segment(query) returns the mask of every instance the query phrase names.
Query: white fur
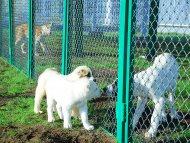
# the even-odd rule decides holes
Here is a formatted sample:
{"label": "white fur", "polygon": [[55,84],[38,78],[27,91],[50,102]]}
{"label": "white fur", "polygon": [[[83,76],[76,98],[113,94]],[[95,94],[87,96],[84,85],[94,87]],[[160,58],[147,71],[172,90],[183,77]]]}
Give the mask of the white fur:
{"label": "white fur", "polygon": [[[134,96],[138,97],[137,105],[133,118],[133,129],[135,128],[143,111],[144,111],[148,96],[154,102],[155,106],[152,117],[151,118],[151,122],[149,130],[145,133],[145,137],[148,138],[153,137],[157,133],[157,129],[161,121],[167,120],[166,119],[165,106],[165,102],[164,93],[169,92],[168,100],[170,105],[170,110],[172,119],[173,118],[178,118],[180,117],[176,111],[174,105],[175,90],[176,90],[178,74],[178,69],[179,67],[177,62],[173,56],[171,54],[167,53],[163,53],[163,54],[157,56],[154,61],[153,65],[148,68],[145,70],[138,73],[134,75]],[[106,89],[106,93],[110,95],[113,95],[114,86],[111,84],[112,85],[108,85]]]}
{"label": "white fur", "polygon": [[91,76],[92,80],[94,80],[91,69],[89,67],[85,66],[80,66],[78,67],[72,72],[68,75],[63,75],[57,72],[55,68],[51,68],[47,69],[39,76],[38,80],[38,84],[36,88],[35,96],[34,111],[36,113],[42,113],[42,111],[40,111],[40,105],[42,98],[46,95],[46,91],[45,87],[49,78],[54,77],[56,75],[62,76],[63,77],[68,80],[73,81],[77,80],[88,75],[88,73],[90,78]]}
{"label": "white fur", "polygon": [[80,114],[84,128],[88,130],[93,130],[94,128],[88,121],[88,112],[87,101],[93,98],[99,97],[100,95],[100,91],[95,82],[90,78],[84,77],[80,79],[75,81],[71,81],[67,80],[63,76],[59,75],[55,75],[48,79],[45,89],[46,89],[47,101],[48,122],[52,122],[55,120],[53,114],[53,109],[54,101],[58,103],[58,108],[57,108],[60,118],[64,117],[64,128],[71,128],[72,126],[70,120],[71,116],[71,112],[76,112]]}

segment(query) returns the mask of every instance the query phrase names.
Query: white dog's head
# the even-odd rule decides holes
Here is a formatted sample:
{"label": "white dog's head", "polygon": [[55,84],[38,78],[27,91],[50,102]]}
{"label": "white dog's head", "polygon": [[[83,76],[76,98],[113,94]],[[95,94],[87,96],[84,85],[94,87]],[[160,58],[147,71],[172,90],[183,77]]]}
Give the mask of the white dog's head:
{"label": "white dog's head", "polygon": [[99,88],[96,83],[97,82],[94,82],[92,77],[90,78],[83,77],[85,78],[81,79],[82,81],[83,79],[85,83],[85,87],[84,92],[86,93],[85,97],[86,96],[85,98],[88,100],[90,100],[94,98],[100,97],[101,93]]}
{"label": "white dog's head", "polygon": [[73,72],[68,75],[69,80],[77,80],[83,78],[81,77],[86,77],[90,78],[94,81],[95,81],[94,76],[93,78],[92,72],[90,68],[86,66],[79,66],[73,70]]}

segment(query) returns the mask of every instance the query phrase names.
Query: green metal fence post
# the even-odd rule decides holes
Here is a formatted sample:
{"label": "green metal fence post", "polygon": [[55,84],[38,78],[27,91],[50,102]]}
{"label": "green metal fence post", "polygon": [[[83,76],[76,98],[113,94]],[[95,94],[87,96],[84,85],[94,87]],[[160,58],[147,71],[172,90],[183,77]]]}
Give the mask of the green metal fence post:
{"label": "green metal fence post", "polygon": [[127,21],[128,19],[127,28],[128,28],[127,35],[127,54],[126,71],[126,107],[126,114],[125,131],[125,143],[131,143],[132,141],[132,115],[134,112],[134,107],[132,107],[133,97],[133,83],[134,71],[133,67],[134,63],[134,57],[135,39],[136,39],[135,35],[136,17],[135,13],[136,7],[136,0],[129,0],[128,3],[128,16]]}
{"label": "green metal fence post", "polygon": [[148,38],[148,54],[147,58],[151,60],[153,60],[155,56],[156,52],[157,39],[156,35],[157,36],[158,19],[159,4],[159,0],[150,0],[150,12],[149,23]]}
{"label": "green metal fence post", "polygon": [[76,45],[75,44],[76,52],[76,56],[82,56],[83,54],[83,0],[77,0],[75,6],[75,20],[76,18],[74,25],[75,29],[75,33]]}
{"label": "green metal fence post", "polygon": [[34,57],[33,52],[33,13],[34,15],[33,10],[33,0],[29,0],[28,3],[29,1],[28,5],[29,3],[28,7],[29,5],[29,10],[28,25],[28,38],[29,36],[28,41],[28,76],[32,78],[33,77],[33,73],[35,72],[33,72],[34,68],[33,70],[34,65],[33,64],[34,59],[33,55]]}
{"label": "green metal fence post", "polygon": [[61,70],[62,74],[66,75],[64,74],[68,74],[69,70],[68,68],[69,60],[69,0],[64,0],[63,6],[64,10],[63,17],[63,32],[62,47],[62,72]]}
{"label": "green metal fence post", "polygon": [[3,19],[2,17],[2,13],[3,9],[2,6],[2,2],[0,2],[0,26],[1,24],[0,33],[0,56],[2,56],[2,42],[3,30],[2,32],[3,28],[2,29],[3,24],[2,19]]}
{"label": "green metal fence post", "polygon": [[9,6],[9,60],[10,64],[13,64],[13,18],[12,15],[13,17],[12,10],[13,10],[12,7],[12,0],[9,0],[9,4],[8,2]]}
{"label": "green metal fence post", "polygon": [[132,82],[131,79],[131,74],[130,72],[132,64],[131,63],[131,35],[132,37],[131,31],[132,25],[131,27],[132,21],[132,5],[133,0],[120,0],[120,24],[119,45],[119,55],[118,76],[118,96],[116,106],[117,126],[117,141],[121,143],[126,143],[130,142],[129,136],[131,135],[130,130],[131,132],[131,129],[129,125],[130,119],[130,115],[131,117],[129,110],[131,107],[131,105],[129,101],[131,94],[131,86]]}

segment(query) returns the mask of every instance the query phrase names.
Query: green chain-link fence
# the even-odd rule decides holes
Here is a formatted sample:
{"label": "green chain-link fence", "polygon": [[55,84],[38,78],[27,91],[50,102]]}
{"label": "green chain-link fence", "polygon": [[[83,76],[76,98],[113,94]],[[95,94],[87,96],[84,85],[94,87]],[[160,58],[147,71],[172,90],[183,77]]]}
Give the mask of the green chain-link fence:
{"label": "green chain-link fence", "polygon": [[[190,76],[189,69],[190,58],[189,41],[190,28],[189,17],[189,12],[190,5],[189,1],[182,1],[144,0],[142,1],[138,0],[132,2],[132,7],[137,7],[134,9],[131,17],[134,22],[131,27],[131,31],[135,31],[134,35],[131,36],[131,43],[135,41],[135,45],[131,44],[131,53],[134,57],[134,85],[132,98],[133,100],[132,105],[136,111],[135,116],[132,112],[133,117],[130,124],[136,125],[135,129],[128,137],[132,137],[134,142],[190,142],[190,121],[189,123],[190,115],[190,88],[189,80]],[[173,84],[176,75],[175,70],[177,64],[167,59],[166,64],[167,68],[162,65],[167,55],[165,54],[163,56],[159,61],[154,61],[155,57],[163,53],[168,53],[174,56],[179,66],[178,71],[179,76]],[[167,87],[168,91],[161,97],[159,97],[164,89]],[[175,106],[179,117],[174,112],[171,106]],[[151,135],[155,137],[147,139],[148,132]],[[138,115],[140,118],[137,125],[133,122],[138,119]],[[146,90],[149,90],[149,95],[147,95]],[[175,97],[172,100],[171,94]],[[140,95],[137,100],[136,95]],[[148,96],[148,100],[146,102],[146,96]],[[159,69],[160,65],[163,69]],[[155,79],[153,83],[151,79]],[[166,85],[169,83],[174,85]],[[150,89],[154,89],[154,91],[150,91]],[[175,116],[173,119],[171,115]],[[154,77],[158,76],[158,78]],[[166,112],[164,116],[164,112]],[[159,120],[157,124],[157,120]]]}
{"label": "green chain-link fence", "polygon": [[[10,33],[10,37],[13,39],[10,42],[12,48],[10,48],[12,51],[12,63],[19,69],[20,69],[26,73],[27,73],[28,55],[28,47],[27,49],[28,44],[28,40],[26,36],[24,35],[25,31],[23,30],[26,30],[26,34],[28,37],[28,23],[29,13],[29,9],[28,4],[29,6],[29,1],[23,1],[11,0],[12,3],[10,3],[12,18],[12,32]],[[22,26],[24,27],[20,27],[21,24],[26,24]],[[21,10],[22,8],[22,12]],[[22,49],[23,47],[23,51]]]}
{"label": "green chain-link fence", "polygon": [[[106,131],[117,137],[118,142],[150,142],[190,142],[189,124],[190,116],[190,86],[188,80],[190,79],[189,64],[190,60],[189,41],[190,30],[189,15],[190,4],[188,0],[169,0],[165,2],[164,0],[34,0],[3,0],[0,3],[0,52],[1,57],[9,62],[32,77],[37,78],[42,71],[49,67],[55,67],[62,73],[67,74],[79,65],[87,65],[93,70],[93,74],[96,79],[98,84],[101,89],[109,85],[118,77],[118,91],[113,96],[109,96],[104,93],[102,97],[96,100],[90,102],[90,118],[94,124],[101,127]],[[156,102],[154,102],[152,97],[148,95],[148,100],[142,114],[139,113],[140,118],[133,131],[134,112],[137,106],[136,89],[134,76],[152,66],[156,56],[165,52],[172,54],[178,62],[179,68],[179,75],[177,81],[177,86],[175,92],[174,103],[177,113],[182,117],[177,119],[171,119],[169,105],[166,100],[165,110],[166,114],[165,120],[160,119],[159,125],[155,136],[149,139],[145,138],[145,133],[149,130],[151,122],[153,123],[155,119],[151,119]],[[150,81],[145,72],[144,76],[137,78],[146,85]],[[51,29],[49,33],[42,32],[44,28]],[[139,102],[140,107],[143,109],[143,102]],[[150,78],[156,74],[149,72]],[[167,99],[167,94],[163,96]],[[167,77],[162,76],[163,80]],[[24,30],[27,32],[23,35]]]}
{"label": "green chain-link fence", "polygon": [[1,51],[1,56],[7,60],[9,60],[9,23],[8,25],[9,19],[9,5],[8,0],[6,1],[2,1],[4,2],[0,3],[0,8],[5,10],[1,11],[0,20],[1,27],[0,28],[0,35],[1,33],[0,40],[1,46],[0,53]]}
{"label": "green chain-link fence", "polygon": [[39,35],[39,31],[35,30],[33,35],[35,35],[33,40],[34,48],[33,52],[34,56],[33,59],[34,77],[36,77],[37,78],[40,73],[45,69],[49,67],[54,67],[61,71],[62,57],[62,32],[63,24],[62,20],[63,14],[63,1],[61,0],[58,0],[54,1],[34,1],[33,4],[33,23],[34,27],[38,28],[42,28],[44,27],[50,30],[50,31],[47,30],[40,38],[36,35]]}
{"label": "green chain-link fence", "polygon": [[[109,18],[109,13],[110,5],[105,3],[101,9],[100,5],[102,1],[90,1],[84,0],[86,1],[81,0],[73,1],[69,1],[70,5],[69,10],[69,43],[69,62],[68,66],[69,70],[73,70],[77,66],[82,65],[86,65],[92,68],[94,77],[97,79],[98,84],[101,89],[110,83],[114,79],[117,77],[117,69],[118,47],[118,34],[119,22],[118,24],[119,16],[119,6],[114,11],[118,14],[114,17],[116,21],[109,22],[110,16]],[[93,107],[95,108],[96,112],[93,116],[97,123],[114,135],[116,135],[116,116],[115,109],[116,97],[103,96],[96,101],[92,102]],[[102,13],[99,11],[102,10]]]}

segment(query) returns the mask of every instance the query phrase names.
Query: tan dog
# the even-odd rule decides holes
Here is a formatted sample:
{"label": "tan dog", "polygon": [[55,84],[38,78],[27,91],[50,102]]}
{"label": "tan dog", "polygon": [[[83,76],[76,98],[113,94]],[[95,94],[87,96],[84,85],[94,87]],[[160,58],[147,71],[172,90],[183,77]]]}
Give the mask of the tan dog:
{"label": "tan dog", "polygon": [[58,72],[57,72],[55,68],[51,68],[47,69],[39,76],[38,80],[38,84],[36,88],[35,97],[34,112],[37,113],[42,113],[42,111],[40,111],[40,103],[42,99],[46,94],[46,92],[45,87],[48,79],[55,76],[56,75],[60,75],[60,77],[64,77],[65,80],[74,81],[75,81],[83,77],[87,77],[92,79],[93,80],[94,80],[91,69],[89,67],[85,66],[80,66],[76,68],[73,72],[68,75],[63,75]]}
{"label": "tan dog", "polygon": [[[51,32],[51,30],[52,24],[46,24],[48,25],[36,26],[35,25],[35,49],[36,47],[38,42],[39,42],[40,45],[44,53],[45,50],[45,47],[43,43],[41,42],[44,40],[42,40],[44,36],[49,36]],[[22,24],[16,27],[16,29],[15,46],[16,44],[17,46],[18,42],[22,41],[21,46],[22,53],[27,53],[24,50],[24,48],[25,42],[28,37],[28,25],[26,24]],[[35,50],[35,55],[37,55],[37,53],[36,48]]]}

